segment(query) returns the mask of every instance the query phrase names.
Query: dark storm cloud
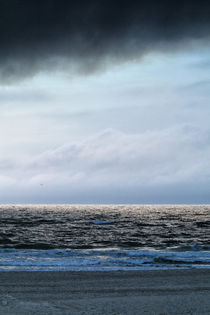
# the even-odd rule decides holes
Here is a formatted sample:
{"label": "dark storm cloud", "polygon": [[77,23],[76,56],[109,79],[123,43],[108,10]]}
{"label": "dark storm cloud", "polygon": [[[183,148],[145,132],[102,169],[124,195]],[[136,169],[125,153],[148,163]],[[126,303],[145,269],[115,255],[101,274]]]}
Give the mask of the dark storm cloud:
{"label": "dark storm cloud", "polygon": [[0,73],[1,79],[9,80],[18,77],[30,76],[37,72],[52,68],[66,68],[67,63],[77,64],[77,71],[87,72],[96,70],[108,62],[114,62],[138,57],[146,52],[158,49],[168,49],[184,43],[189,39],[204,39],[209,37],[210,27],[210,1],[193,1],[181,0],[173,1],[149,0],[145,1],[101,0],[72,1],[56,0],[0,0]]}

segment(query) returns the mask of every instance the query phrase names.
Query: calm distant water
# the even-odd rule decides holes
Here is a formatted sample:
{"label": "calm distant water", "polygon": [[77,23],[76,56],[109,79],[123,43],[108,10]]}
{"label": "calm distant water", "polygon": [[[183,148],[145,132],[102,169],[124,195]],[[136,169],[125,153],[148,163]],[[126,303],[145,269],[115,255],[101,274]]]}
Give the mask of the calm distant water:
{"label": "calm distant water", "polygon": [[210,268],[210,205],[202,205],[198,206],[186,205],[103,205],[0,205],[0,270],[121,270],[187,268]]}

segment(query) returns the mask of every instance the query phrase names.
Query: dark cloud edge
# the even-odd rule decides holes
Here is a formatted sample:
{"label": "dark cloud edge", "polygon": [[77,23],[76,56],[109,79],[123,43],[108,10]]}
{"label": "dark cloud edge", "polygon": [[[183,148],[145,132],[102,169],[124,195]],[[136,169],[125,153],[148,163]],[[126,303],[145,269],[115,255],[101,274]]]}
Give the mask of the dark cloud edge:
{"label": "dark cloud edge", "polygon": [[2,84],[22,78],[31,77],[40,72],[61,70],[76,73],[87,74],[104,69],[112,64],[118,64],[125,61],[138,59],[150,52],[159,51],[163,52],[198,46],[210,40],[210,1],[191,1],[185,0],[169,1],[165,0],[135,1],[117,0],[113,1],[107,0],[68,1],[60,0],[33,1],[21,0],[0,0],[0,79]]}

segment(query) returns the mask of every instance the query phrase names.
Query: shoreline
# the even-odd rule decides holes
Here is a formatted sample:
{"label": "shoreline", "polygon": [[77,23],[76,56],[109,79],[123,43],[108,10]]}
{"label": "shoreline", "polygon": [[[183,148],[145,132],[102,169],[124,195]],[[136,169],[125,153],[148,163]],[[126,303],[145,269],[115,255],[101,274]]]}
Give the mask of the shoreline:
{"label": "shoreline", "polygon": [[210,314],[210,269],[178,269],[174,270],[114,271],[0,271],[0,314],[10,314],[156,314],[162,315],[171,314]]}

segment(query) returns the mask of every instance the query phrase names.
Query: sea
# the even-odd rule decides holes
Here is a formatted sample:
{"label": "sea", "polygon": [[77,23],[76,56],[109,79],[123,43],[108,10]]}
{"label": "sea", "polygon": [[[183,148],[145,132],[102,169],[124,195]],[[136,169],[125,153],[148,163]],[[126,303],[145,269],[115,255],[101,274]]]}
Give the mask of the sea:
{"label": "sea", "polygon": [[210,205],[51,205],[8,205],[0,205],[0,271],[57,271],[130,270],[179,269],[192,268],[210,268]]}

